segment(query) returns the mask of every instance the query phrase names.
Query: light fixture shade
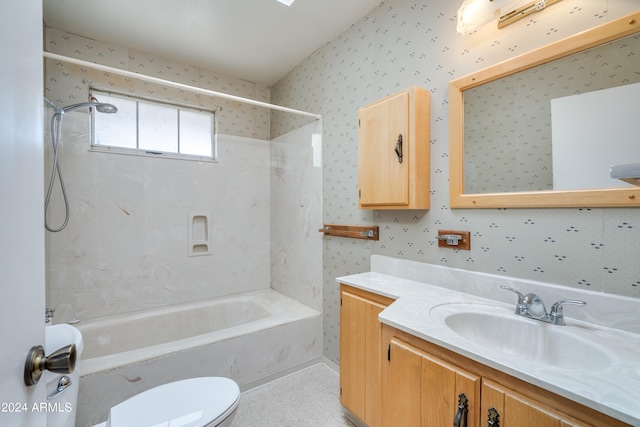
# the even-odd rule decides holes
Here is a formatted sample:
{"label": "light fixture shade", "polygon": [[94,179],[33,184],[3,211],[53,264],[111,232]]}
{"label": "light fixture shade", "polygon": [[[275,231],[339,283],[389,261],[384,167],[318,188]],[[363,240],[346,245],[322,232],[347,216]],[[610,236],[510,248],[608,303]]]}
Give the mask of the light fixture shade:
{"label": "light fixture shade", "polygon": [[614,179],[618,179],[637,186],[640,186],[640,163],[631,163],[629,164],[611,165],[610,170],[610,176]]}
{"label": "light fixture shade", "polygon": [[296,0],[276,0],[279,2],[288,6],[292,6],[290,5]]}
{"label": "light fixture shade", "polygon": [[460,7],[457,14],[457,32],[461,34],[469,34],[479,27],[485,24],[521,7],[532,3],[532,0],[465,0]]}

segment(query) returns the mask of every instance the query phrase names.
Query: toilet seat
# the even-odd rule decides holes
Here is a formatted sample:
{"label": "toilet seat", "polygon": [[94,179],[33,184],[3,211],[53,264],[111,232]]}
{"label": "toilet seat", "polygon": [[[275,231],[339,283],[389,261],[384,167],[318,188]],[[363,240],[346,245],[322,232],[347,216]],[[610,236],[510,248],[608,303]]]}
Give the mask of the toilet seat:
{"label": "toilet seat", "polygon": [[238,385],[231,379],[219,377],[202,377],[173,382],[156,387],[143,392],[111,408],[106,426],[113,427],[197,427],[212,425],[217,425],[230,415],[238,406],[240,394]]}

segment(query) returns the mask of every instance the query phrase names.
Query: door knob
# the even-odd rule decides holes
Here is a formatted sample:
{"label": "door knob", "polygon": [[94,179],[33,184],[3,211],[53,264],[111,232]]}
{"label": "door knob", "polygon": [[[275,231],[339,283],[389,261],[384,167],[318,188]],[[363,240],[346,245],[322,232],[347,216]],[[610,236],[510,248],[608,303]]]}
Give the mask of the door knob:
{"label": "door knob", "polygon": [[27,356],[24,373],[24,382],[28,386],[37,384],[45,370],[57,373],[72,373],[75,368],[77,356],[76,345],[71,344],[57,350],[48,356],[45,356],[44,348],[40,345],[35,346],[31,348]]}

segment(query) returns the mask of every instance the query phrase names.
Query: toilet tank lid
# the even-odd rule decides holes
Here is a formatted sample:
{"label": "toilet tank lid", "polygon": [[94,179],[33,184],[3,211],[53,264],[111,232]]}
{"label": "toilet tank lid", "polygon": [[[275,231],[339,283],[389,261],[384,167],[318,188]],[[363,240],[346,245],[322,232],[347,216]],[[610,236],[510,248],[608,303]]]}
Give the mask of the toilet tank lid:
{"label": "toilet tank lid", "polygon": [[193,427],[205,425],[229,413],[238,404],[240,393],[238,385],[231,379],[219,377],[202,377],[173,382],[156,387],[143,392],[111,408],[107,425],[111,427],[149,427],[175,425],[186,427]]}

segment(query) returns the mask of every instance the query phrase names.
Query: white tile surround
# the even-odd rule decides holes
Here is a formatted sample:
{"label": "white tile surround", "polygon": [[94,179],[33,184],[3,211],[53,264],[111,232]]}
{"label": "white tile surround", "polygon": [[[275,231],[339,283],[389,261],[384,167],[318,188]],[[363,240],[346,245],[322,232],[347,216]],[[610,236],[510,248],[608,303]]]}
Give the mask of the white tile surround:
{"label": "white tile surround", "polygon": [[323,266],[322,253],[322,233],[317,232],[322,226],[322,170],[320,153],[314,151],[312,144],[313,134],[316,138],[322,135],[322,123],[318,121],[271,140],[271,166],[270,170],[271,190],[270,200],[271,208],[270,232],[271,242],[271,287],[276,290],[317,310],[322,312],[322,270]]}
{"label": "white tile surround", "polygon": [[[449,349],[475,360],[634,425],[640,425],[640,408],[637,404],[637,397],[640,390],[640,360],[637,356],[640,345],[640,299],[610,295],[510,277],[472,272],[383,256],[373,255],[371,259],[371,272],[341,277],[336,281],[397,299],[379,315],[382,322]],[[581,368],[583,361],[577,359],[568,367],[554,367],[526,360],[475,344],[456,335],[431,318],[431,308],[452,303],[481,304],[495,305],[511,314],[516,302],[515,295],[500,288],[503,283],[525,293],[535,293],[541,296],[548,308],[553,302],[563,299],[579,299],[587,302],[586,307],[565,307],[567,326],[562,331],[579,337],[592,323],[603,327],[594,337],[603,353],[600,357],[608,358],[611,365],[587,369]],[[542,327],[564,328],[561,326],[548,325],[531,320]],[[598,356],[584,354],[585,358]]]}
{"label": "white tile surround", "polygon": [[[92,318],[266,288],[270,287],[270,222],[269,141],[221,135],[219,139],[220,160],[215,163],[197,162],[93,152],[88,151],[88,113],[75,112],[66,115],[61,163],[70,203],[71,215],[67,228],[60,233],[48,233],[48,277],[49,305],[56,309],[55,322]],[[211,213],[212,255],[188,257],[188,225],[190,211]],[[54,212],[62,212],[61,197],[54,192],[50,209]],[[53,224],[58,224],[58,216],[53,216]]]}

